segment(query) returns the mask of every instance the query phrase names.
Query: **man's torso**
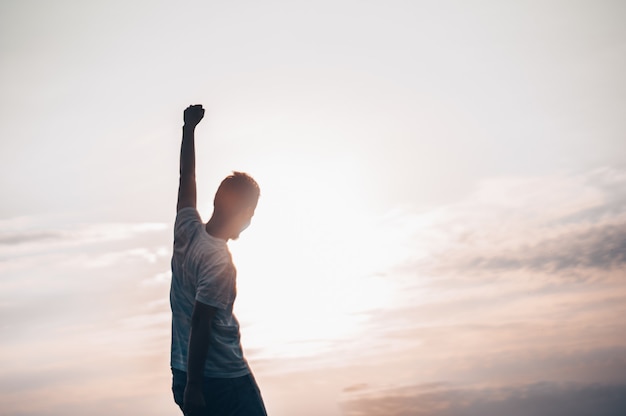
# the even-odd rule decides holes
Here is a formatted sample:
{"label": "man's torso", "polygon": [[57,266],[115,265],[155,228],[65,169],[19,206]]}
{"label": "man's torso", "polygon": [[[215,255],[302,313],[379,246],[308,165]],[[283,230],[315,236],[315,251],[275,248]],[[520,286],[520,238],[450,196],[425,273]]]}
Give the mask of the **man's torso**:
{"label": "man's torso", "polygon": [[233,313],[233,306],[236,295],[236,271],[225,241],[211,236],[207,233],[195,208],[183,208],[177,214],[174,235],[174,253],[172,259],[172,279],[170,293],[170,302],[172,313],[172,336],[171,367],[187,372],[187,355],[193,305],[198,301],[216,308],[216,314],[211,326],[211,337],[204,372],[205,376],[230,378],[244,375],[250,372],[241,347],[239,324]]}

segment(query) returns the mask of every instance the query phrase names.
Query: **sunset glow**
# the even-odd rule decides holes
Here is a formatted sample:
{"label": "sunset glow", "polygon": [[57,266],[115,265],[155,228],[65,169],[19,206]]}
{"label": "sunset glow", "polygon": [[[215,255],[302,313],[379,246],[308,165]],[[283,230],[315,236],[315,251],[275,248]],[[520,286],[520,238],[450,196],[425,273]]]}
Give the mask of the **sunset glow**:
{"label": "sunset glow", "polygon": [[261,196],[251,226],[229,245],[238,272],[235,310],[240,323],[244,350],[271,416],[621,416],[626,406],[626,128],[626,6],[618,1],[540,2],[456,1],[175,2],[62,0],[57,2],[5,1],[0,5],[1,105],[0,124],[0,415],[180,415],[171,395],[169,285],[183,108],[198,102],[207,112],[196,132],[198,207],[203,220],[210,218],[216,185],[233,170],[249,172],[260,184]]}

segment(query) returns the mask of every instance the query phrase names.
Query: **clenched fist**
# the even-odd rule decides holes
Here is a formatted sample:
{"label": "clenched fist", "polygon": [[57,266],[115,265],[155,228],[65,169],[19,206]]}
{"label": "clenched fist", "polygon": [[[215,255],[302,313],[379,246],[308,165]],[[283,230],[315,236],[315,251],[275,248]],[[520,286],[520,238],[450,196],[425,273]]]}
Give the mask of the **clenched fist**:
{"label": "clenched fist", "polygon": [[195,105],[191,105],[185,109],[184,114],[184,122],[185,126],[194,128],[202,119],[204,115],[205,111],[200,104]]}

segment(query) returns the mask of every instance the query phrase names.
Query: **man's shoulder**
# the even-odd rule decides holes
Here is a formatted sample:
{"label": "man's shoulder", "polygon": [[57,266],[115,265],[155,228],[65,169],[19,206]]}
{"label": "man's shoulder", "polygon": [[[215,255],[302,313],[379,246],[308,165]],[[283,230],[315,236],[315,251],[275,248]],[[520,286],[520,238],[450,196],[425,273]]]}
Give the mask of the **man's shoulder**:
{"label": "man's shoulder", "polygon": [[187,207],[178,211],[176,217],[174,227],[175,236],[183,233],[187,233],[194,232],[203,225],[200,216],[198,212],[195,208],[191,207]]}
{"label": "man's shoulder", "polygon": [[178,224],[182,222],[191,221],[196,221],[201,222],[201,218],[198,211],[195,207],[185,207],[177,211],[175,223]]}

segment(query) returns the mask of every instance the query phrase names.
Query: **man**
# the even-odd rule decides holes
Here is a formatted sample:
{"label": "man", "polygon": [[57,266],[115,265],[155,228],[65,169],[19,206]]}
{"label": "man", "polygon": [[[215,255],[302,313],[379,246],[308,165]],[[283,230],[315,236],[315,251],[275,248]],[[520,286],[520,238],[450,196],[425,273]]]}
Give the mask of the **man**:
{"label": "man", "polygon": [[174,230],[174,246],[170,300],[172,315],[172,337],[171,364],[173,375],[173,392],[175,401],[187,416],[207,415],[224,416],[249,416],[266,415],[260,392],[242,352],[238,320],[233,314],[233,305],[236,294],[236,271],[227,245],[228,239],[235,239],[249,225],[257,204],[260,192],[257,182],[245,173],[235,172],[224,180],[218,188],[214,201],[214,211],[209,221],[203,225],[196,207],[195,154],[195,128],[205,114],[201,105],[192,105],[185,110],[180,160],[180,177],[176,218]]}

